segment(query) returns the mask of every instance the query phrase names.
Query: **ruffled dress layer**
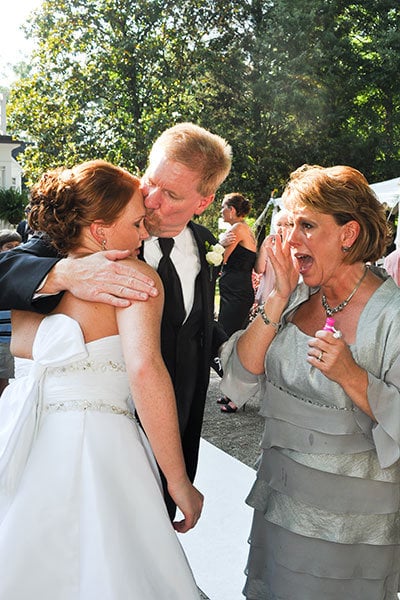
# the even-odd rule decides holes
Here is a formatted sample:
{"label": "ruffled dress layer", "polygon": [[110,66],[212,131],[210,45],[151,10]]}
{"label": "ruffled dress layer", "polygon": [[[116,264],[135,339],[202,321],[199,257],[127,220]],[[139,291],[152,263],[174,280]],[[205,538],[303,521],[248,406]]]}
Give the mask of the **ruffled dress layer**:
{"label": "ruffled dress layer", "polygon": [[128,380],[118,335],[85,344],[78,323],[62,314],[43,319],[36,337],[33,351],[34,361],[25,361],[26,371],[8,387],[0,407],[0,598],[7,600],[119,600],[133,598],[151,600],[198,600],[199,594],[185,556],[168,517],[161,491],[155,462],[144,436],[134,418],[134,407],[129,395]]}
{"label": "ruffled dress layer", "polygon": [[261,442],[262,452],[256,481],[246,501],[254,510],[244,595],[251,600],[397,600],[400,566],[400,321],[400,289],[388,278],[370,299],[361,316],[355,344],[350,347],[355,361],[369,372],[368,399],[378,422],[373,421],[355,406],[339,385],[331,381],[306,362],[309,337],[286,319],[293,309],[309,297],[310,290],[302,283],[298,287],[283,318],[283,325],[268,351],[265,365],[266,375],[258,378],[242,368],[236,353],[237,334],[228,341],[221,356],[224,372],[221,390],[239,405],[254,396],[261,399],[261,413],[265,418],[265,431]]}

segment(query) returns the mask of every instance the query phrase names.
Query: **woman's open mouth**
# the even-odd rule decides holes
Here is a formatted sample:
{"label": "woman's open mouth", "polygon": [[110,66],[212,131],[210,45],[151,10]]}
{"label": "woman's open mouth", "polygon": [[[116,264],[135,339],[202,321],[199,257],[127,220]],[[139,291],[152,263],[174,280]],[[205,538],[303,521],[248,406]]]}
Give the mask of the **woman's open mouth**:
{"label": "woman's open mouth", "polygon": [[297,254],[296,253],[295,258],[298,264],[299,269],[299,273],[304,276],[310,269],[312,267],[314,260],[310,255],[304,254]]}

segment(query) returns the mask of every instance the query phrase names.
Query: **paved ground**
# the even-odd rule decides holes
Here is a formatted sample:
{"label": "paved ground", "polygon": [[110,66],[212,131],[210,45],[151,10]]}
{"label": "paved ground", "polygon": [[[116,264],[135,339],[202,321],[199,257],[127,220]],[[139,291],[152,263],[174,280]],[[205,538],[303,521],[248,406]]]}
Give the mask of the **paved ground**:
{"label": "paved ground", "polygon": [[220,408],[216,401],[220,395],[219,390],[219,383],[220,379],[215,372],[211,369],[211,379],[206,403],[202,437],[216,446],[252,468],[259,454],[259,445],[265,420],[258,413],[259,407],[258,402],[252,401],[246,404],[245,410],[241,409],[233,414],[227,414],[221,413]]}

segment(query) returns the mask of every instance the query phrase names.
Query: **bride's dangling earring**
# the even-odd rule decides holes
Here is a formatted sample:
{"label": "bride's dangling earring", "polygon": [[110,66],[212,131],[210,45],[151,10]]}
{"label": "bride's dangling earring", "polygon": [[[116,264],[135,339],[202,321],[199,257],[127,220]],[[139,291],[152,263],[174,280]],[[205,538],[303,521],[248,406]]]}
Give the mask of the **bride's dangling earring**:
{"label": "bride's dangling earring", "polygon": [[101,244],[102,248],[103,251],[107,250],[106,245],[107,241],[104,239],[103,239]]}

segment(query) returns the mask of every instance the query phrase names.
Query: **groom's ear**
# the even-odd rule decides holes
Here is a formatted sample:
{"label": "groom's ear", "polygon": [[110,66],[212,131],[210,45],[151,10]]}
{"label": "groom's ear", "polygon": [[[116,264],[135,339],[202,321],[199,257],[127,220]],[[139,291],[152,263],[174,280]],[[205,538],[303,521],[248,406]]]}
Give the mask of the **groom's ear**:
{"label": "groom's ear", "polygon": [[201,215],[208,207],[213,201],[215,197],[215,193],[211,195],[207,196],[201,198],[196,209],[194,213],[196,215]]}

